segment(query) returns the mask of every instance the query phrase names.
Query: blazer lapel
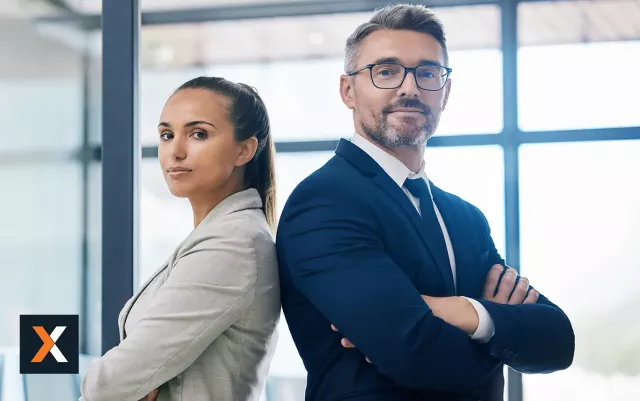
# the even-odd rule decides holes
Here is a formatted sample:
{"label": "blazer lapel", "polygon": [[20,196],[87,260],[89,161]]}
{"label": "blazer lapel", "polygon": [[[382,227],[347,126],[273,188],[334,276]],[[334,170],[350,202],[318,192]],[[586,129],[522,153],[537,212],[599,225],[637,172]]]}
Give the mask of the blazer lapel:
{"label": "blazer lapel", "polygon": [[251,188],[233,194],[226,198],[215,207],[205,218],[202,223],[195,227],[185,240],[183,240],[166,262],[148,278],[145,282],[135,293],[124,306],[119,316],[118,323],[121,342],[125,338],[126,334],[124,328],[125,323],[129,313],[133,305],[139,297],[154,279],[161,273],[168,268],[172,268],[180,250],[186,242],[191,240],[197,237],[196,233],[200,230],[200,227],[205,226],[203,223],[210,222],[217,219],[223,218],[228,214],[247,209],[258,209],[262,208],[262,201],[259,194],[256,189]]}
{"label": "blazer lapel", "polygon": [[[167,268],[169,264],[169,259],[147,279],[143,284],[134,294],[125,305],[122,310],[119,316],[119,320],[118,324],[119,326],[120,340],[122,341],[125,337],[124,326],[129,313],[133,305],[142,293],[151,282],[162,272]],[[172,254],[172,258],[174,257]]]}
{"label": "blazer lapel", "polygon": [[426,234],[425,230],[422,226],[422,221],[420,215],[406,194],[376,162],[367,154],[355,145],[342,138],[335,153],[348,160],[352,164],[366,175],[370,176],[374,182],[385,194],[393,199],[401,208],[406,214],[414,228],[425,245],[431,257],[432,261],[442,275],[447,287],[447,292],[453,294],[455,291],[451,267],[449,263],[447,255],[438,256],[435,248]]}

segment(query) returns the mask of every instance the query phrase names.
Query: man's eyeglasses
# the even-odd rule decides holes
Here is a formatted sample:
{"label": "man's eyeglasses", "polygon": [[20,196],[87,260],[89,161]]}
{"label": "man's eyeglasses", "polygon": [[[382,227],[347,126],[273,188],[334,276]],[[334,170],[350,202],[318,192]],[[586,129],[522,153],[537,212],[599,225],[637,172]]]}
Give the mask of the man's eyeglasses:
{"label": "man's eyeglasses", "polygon": [[366,69],[370,69],[370,75],[373,85],[380,89],[395,89],[401,87],[408,73],[412,71],[417,86],[421,89],[429,91],[439,91],[444,87],[453,69],[438,65],[421,65],[414,68],[406,67],[403,65],[395,63],[382,63],[380,64],[369,64],[353,72],[347,73],[348,76],[352,76]]}

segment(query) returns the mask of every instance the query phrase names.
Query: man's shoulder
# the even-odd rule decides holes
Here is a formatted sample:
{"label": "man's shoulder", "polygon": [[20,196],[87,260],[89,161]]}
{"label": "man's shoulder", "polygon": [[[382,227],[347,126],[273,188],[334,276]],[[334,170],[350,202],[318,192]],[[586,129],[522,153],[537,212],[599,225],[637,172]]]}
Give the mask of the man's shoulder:
{"label": "man's shoulder", "polygon": [[432,190],[435,192],[436,199],[439,197],[446,199],[457,211],[465,213],[468,217],[484,219],[484,215],[480,209],[475,205],[459,196],[445,190],[431,183]]}
{"label": "man's shoulder", "polygon": [[329,161],[301,181],[292,192],[291,196],[295,196],[301,193],[315,193],[329,195],[338,193],[343,194],[350,192],[349,190],[363,182],[361,173],[343,158],[339,156],[333,156]]}

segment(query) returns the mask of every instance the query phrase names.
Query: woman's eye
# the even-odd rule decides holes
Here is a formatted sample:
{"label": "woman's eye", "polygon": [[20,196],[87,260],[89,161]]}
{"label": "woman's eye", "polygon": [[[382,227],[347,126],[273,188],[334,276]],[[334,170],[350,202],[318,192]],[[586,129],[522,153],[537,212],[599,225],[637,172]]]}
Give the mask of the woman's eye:
{"label": "woman's eye", "polygon": [[168,140],[173,138],[173,134],[169,132],[165,132],[160,135],[160,139],[164,140]]}
{"label": "woman's eye", "polygon": [[196,139],[205,139],[207,138],[207,134],[205,132],[199,131],[197,131],[192,134]]}

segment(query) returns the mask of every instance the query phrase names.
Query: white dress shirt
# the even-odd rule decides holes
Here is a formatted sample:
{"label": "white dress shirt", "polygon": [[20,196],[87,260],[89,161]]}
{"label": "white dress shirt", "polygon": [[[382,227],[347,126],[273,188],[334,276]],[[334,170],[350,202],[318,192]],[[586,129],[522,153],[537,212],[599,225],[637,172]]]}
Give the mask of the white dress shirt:
{"label": "white dress shirt", "polygon": [[[443,233],[453,277],[454,286],[457,286],[456,273],[456,264],[452,244],[446,226],[439,210],[433,199],[430,186],[430,183],[426,174],[423,161],[420,171],[414,173],[399,160],[375,145],[360,135],[355,134],[351,142],[369,155],[373,160],[377,162],[380,166],[406,194],[419,213],[421,213],[420,208],[420,202],[418,198],[414,197],[404,185],[405,179],[415,179],[420,178],[426,181],[436,215]],[[479,325],[475,332],[471,335],[471,339],[481,342],[488,342],[493,336],[495,332],[494,323],[490,315],[484,306],[476,300],[470,298],[464,297],[470,302],[477,312],[479,319]]]}

